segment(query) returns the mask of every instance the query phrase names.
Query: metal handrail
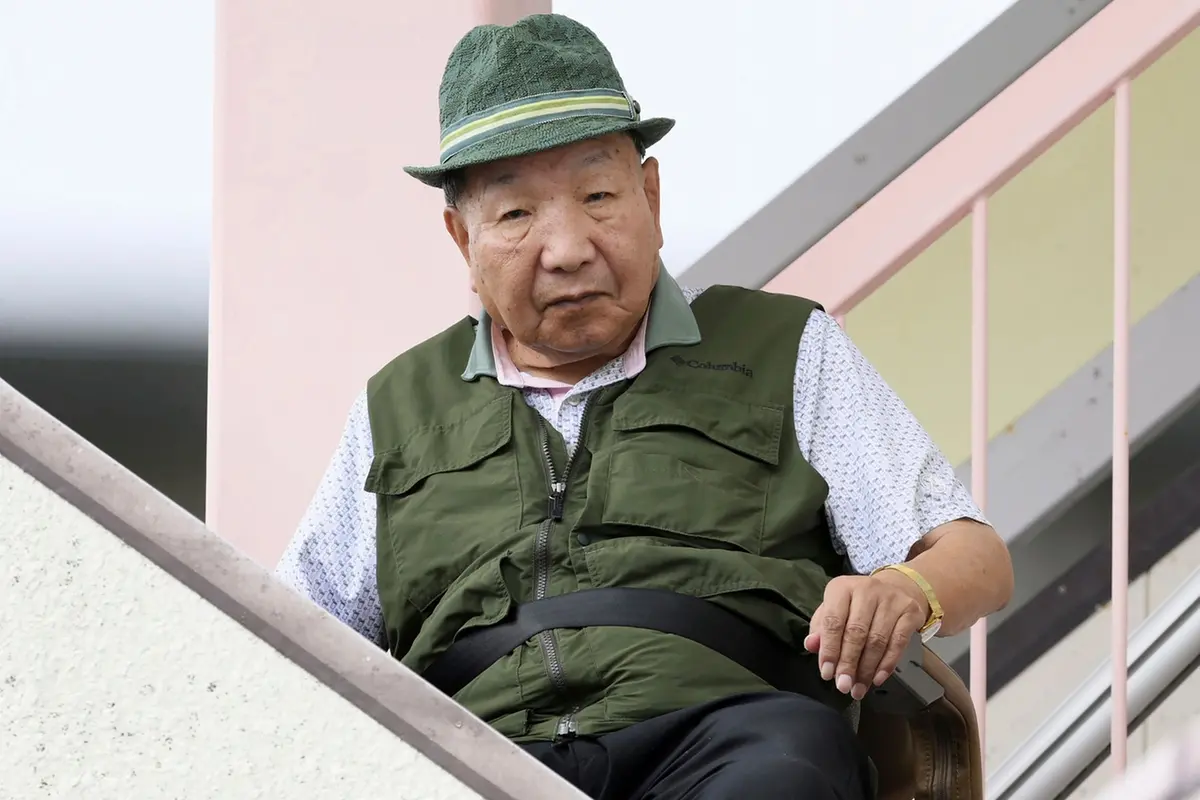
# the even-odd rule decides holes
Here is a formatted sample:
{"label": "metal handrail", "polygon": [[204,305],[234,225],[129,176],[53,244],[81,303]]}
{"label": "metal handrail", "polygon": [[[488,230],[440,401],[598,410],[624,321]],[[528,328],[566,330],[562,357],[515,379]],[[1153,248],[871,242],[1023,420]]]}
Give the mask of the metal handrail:
{"label": "metal handrail", "polygon": [[[1112,717],[1112,665],[1108,659],[987,779],[988,800],[1044,800],[1066,796],[1100,765],[1109,752]],[[1200,570],[1195,572],[1153,613],[1136,630],[1129,640],[1128,696],[1131,730],[1136,728],[1200,663]]]}

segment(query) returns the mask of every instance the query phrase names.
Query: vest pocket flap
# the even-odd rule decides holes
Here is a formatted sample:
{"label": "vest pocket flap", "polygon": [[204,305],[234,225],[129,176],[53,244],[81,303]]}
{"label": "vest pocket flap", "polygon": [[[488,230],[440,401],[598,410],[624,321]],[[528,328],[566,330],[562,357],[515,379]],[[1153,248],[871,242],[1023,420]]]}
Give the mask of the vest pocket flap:
{"label": "vest pocket flap", "polygon": [[614,404],[613,427],[620,431],[634,431],[659,427],[685,427],[733,450],[773,466],[779,465],[785,411],[781,406],[749,403],[718,395],[680,391],[669,393],[648,393],[626,392]]}
{"label": "vest pocket flap", "polygon": [[423,480],[435,474],[463,470],[494,454],[510,442],[512,431],[512,395],[506,394],[445,424],[417,430],[399,447],[375,455],[365,481],[365,490],[374,494],[403,495]]}

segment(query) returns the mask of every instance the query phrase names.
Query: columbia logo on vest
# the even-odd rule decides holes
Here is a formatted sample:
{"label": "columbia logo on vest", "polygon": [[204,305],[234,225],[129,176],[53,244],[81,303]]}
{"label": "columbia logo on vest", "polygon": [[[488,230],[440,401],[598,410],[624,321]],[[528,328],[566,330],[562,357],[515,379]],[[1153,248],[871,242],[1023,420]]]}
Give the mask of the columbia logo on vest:
{"label": "columbia logo on vest", "polygon": [[677,366],[685,366],[689,368],[728,372],[736,372],[744,375],[749,378],[753,378],[753,370],[749,367],[743,364],[737,362],[727,363],[715,363],[707,361],[692,360],[686,359],[676,354],[669,359]]}

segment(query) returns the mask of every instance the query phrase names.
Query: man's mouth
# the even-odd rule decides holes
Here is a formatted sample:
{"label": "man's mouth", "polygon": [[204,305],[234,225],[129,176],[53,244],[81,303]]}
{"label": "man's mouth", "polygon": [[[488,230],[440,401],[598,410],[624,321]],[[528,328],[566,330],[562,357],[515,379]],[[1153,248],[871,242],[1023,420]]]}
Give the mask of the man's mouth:
{"label": "man's mouth", "polygon": [[600,297],[600,293],[583,293],[563,297],[555,300],[548,304],[548,307],[561,308],[569,308],[582,306]]}

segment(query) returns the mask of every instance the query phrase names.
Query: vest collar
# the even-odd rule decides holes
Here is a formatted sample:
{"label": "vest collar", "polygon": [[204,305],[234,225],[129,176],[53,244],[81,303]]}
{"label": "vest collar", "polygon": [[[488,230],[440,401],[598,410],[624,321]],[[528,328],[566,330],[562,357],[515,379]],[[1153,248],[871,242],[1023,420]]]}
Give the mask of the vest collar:
{"label": "vest collar", "polygon": [[[681,345],[694,345],[701,341],[700,331],[687,299],[682,290],[660,261],[659,277],[653,291],[649,308],[645,344],[647,353],[666,346]],[[467,364],[462,376],[463,380],[472,381],[484,375],[496,379],[497,373],[492,344],[492,320],[486,311],[482,311],[475,332],[475,338]]]}

